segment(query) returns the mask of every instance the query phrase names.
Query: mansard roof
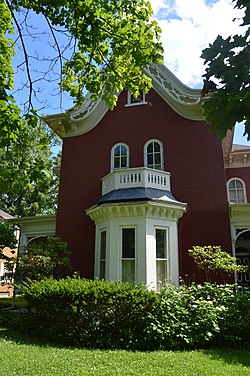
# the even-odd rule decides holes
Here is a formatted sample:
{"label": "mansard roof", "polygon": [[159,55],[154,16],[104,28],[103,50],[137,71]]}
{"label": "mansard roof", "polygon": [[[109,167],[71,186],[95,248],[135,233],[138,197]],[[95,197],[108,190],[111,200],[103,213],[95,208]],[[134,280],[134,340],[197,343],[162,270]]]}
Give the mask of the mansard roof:
{"label": "mansard roof", "polygon": [[127,188],[114,190],[108,193],[101,198],[98,203],[99,205],[104,203],[117,202],[127,201],[150,200],[161,201],[165,202],[174,203],[180,203],[175,198],[170,191],[166,191],[152,188],[147,188],[138,187],[134,188]]}
{"label": "mansard roof", "polygon": [[[172,109],[181,116],[188,119],[201,121],[204,120],[202,113],[201,98],[201,90],[190,88],[182,83],[170,70],[163,65],[157,64],[151,64],[144,70],[152,80],[153,88]],[[71,109],[63,113],[45,116],[44,119],[47,124],[62,138],[76,136],[83,134],[91,130],[97,125],[107,112],[108,108],[105,102],[100,98],[96,101],[91,101],[91,96],[89,93],[85,99],[84,105],[76,109]]]}

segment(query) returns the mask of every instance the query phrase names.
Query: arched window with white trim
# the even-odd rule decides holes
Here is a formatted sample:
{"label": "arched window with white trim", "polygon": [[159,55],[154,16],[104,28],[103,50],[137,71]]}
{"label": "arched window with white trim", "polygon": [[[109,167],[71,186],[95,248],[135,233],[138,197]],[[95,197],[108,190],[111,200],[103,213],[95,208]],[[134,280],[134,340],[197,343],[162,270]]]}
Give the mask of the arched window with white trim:
{"label": "arched window with white trim", "polygon": [[246,192],[245,185],[244,181],[238,178],[232,178],[227,182],[227,186],[228,200],[230,203],[242,204],[247,202],[246,197]]}
{"label": "arched window with white trim", "polygon": [[119,169],[128,168],[129,166],[129,146],[123,143],[118,143],[120,144],[117,144],[112,147],[111,156],[111,171]]}
{"label": "arched window with white trim", "polygon": [[144,166],[155,169],[160,170],[164,170],[163,157],[163,146],[161,141],[154,139],[146,142],[144,146]]}

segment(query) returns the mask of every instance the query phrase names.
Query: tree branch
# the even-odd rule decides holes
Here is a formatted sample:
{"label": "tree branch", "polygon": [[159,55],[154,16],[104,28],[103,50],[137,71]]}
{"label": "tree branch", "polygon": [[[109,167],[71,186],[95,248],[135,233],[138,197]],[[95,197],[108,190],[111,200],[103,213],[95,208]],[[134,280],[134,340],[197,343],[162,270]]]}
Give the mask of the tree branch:
{"label": "tree branch", "polygon": [[32,78],[30,72],[29,65],[28,60],[29,62],[29,56],[27,52],[24,40],[22,34],[21,28],[18,22],[12,9],[11,5],[8,0],[6,0],[6,3],[12,16],[18,31],[19,36],[22,45],[25,62],[26,69],[27,73],[27,76],[29,84],[29,88],[28,113],[32,107],[33,109],[32,101],[32,97],[33,85]]}

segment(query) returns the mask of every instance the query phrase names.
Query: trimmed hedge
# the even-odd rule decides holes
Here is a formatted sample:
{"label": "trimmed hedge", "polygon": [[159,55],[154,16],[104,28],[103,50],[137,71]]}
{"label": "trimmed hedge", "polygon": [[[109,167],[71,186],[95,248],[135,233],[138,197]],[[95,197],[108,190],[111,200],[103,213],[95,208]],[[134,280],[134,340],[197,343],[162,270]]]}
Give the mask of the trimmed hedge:
{"label": "trimmed hedge", "polygon": [[38,282],[31,282],[29,286],[24,287],[24,293],[29,305],[40,319],[40,328],[42,321],[46,323],[47,328],[44,333],[57,340],[64,343],[78,345],[95,348],[111,348],[148,349],[149,347],[147,329],[150,324],[150,319],[149,312],[153,315],[157,305],[158,296],[153,292],[149,292],[142,286],[134,286],[128,283],[122,283],[108,282],[96,280],[86,280],[78,278],[67,278],[56,281],[51,278]]}
{"label": "trimmed hedge", "polygon": [[183,286],[179,288],[168,285],[159,293],[147,290],[144,285],[134,285],[127,283],[86,280],[78,278],[68,278],[57,280],[51,278],[38,282],[31,282],[23,288],[25,298],[28,302],[30,309],[30,314],[14,315],[6,320],[5,324],[28,334],[52,340],[64,344],[95,348],[119,348],[137,350],[176,349],[182,349],[216,347],[237,347],[249,345],[250,331],[250,322],[249,318],[250,306],[250,292],[239,290],[236,294],[232,285],[217,286],[208,283],[203,286],[194,284],[189,287]]}

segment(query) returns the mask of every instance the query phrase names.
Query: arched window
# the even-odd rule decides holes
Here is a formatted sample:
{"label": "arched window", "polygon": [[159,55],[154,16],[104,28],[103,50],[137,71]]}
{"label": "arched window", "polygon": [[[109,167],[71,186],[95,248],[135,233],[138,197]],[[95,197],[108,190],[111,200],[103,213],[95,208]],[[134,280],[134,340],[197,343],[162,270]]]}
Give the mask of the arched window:
{"label": "arched window", "polygon": [[244,181],[238,178],[231,178],[227,183],[228,199],[230,203],[235,203],[237,204],[246,203],[246,194],[245,185]]}
{"label": "arched window", "polygon": [[147,167],[159,170],[163,170],[164,169],[163,160],[163,147],[162,143],[158,140],[150,140],[145,144],[144,149],[144,165]]}
{"label": "arched window", "polygon": [[129,149],[127,145],[122,143],[120,143],[115,145],[114,145],[111,152],[111,170],[121,169],[124,168],[128,168],[129,166]]}

